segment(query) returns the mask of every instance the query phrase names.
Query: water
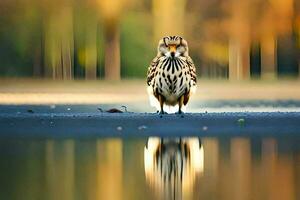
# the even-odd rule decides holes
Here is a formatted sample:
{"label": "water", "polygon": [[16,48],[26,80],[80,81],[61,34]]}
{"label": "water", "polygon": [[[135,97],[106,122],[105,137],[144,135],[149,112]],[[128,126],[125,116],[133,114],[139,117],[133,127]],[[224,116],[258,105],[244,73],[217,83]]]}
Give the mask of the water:
{"label": "water", "polygon": [[107,138],[79,139],[5,139],[0,140],[0,199],[20,199],[24,200],[45,199],[53,200],[84,199],[126,199],[130,200],[151,199],[260,199],[283,199],[287,200],[300,199],[300,169],[299,138],[285,137],[250,138],[246,137],[160,138],[149,137],[151,138]]}

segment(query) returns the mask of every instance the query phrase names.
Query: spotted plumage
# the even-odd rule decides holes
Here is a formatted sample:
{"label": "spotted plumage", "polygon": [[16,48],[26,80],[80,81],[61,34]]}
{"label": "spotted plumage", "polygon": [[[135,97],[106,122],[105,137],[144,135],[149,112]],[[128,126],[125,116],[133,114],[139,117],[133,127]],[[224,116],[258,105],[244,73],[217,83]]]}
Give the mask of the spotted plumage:
{"label": "spotted plumage", "polygon": [[156,57],[152,61],[148,69],[147,77],[148,91],[149,96],[151,105],[155,106],[163,115],[164,111],[164,105],[175,106],[178,104],[178,113],[182,113],[182,106],[188,103],[191,92],[195,91],[197,78],[196,77],[196,70],[192,60],[188,54],[188,46],[186,41],[182,37],[176,36],[170,36],[162,38],[159,42],[158,47],[158,52]]}

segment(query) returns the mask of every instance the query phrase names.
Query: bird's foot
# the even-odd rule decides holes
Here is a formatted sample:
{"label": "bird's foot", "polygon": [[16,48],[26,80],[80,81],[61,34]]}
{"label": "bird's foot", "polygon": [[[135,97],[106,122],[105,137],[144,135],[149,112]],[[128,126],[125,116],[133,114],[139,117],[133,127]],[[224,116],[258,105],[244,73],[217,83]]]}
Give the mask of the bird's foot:
{"label": "bird's foot", "polygon": [[163,111],[158,111],[160,117],[161,119],[164,114],[169,114],[167,112]]}
{"label": "bird's foot", "polygon": [[183,113],[180,109],[179,111],[174,114],[181,116],[179,117],[183,118],[184,116],[184,111]]}

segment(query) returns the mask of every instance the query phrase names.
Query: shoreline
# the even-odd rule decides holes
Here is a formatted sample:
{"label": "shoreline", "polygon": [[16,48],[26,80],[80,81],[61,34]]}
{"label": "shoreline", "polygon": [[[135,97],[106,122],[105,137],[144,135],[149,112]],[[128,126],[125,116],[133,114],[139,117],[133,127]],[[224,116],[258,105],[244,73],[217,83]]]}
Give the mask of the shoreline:
{"label": "shoreline", "polygon": [[207,137],[228,136],[233,136],[250,137],[254,136],[267,137],[290,137],[299,136],[300,124],[300,112],[245,112],[211,113],[187,113],[183,116],[172,114],[163,115],[162,119],[158,114],[150,113],[88,113],[50,113],[52,114],[43,113],[0,114],[0,138],[20,138],[24,139],[29,138],[43,139],[50,138],[56,139],[65,138],[85,138],[110,137],[143,137],[156,136],[163,137],[180,136],[184,137],[189,136]]}

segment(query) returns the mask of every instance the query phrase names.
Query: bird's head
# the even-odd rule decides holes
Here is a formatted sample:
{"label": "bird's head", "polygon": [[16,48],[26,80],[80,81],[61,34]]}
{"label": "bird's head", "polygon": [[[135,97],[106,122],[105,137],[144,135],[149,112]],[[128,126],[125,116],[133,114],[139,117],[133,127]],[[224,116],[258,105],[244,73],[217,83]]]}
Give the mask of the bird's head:
{"label": "bird's head", "polygon": [[161,55],[173,58],[181,56],[188,56],[188,45],[186,41],[186,40],[179,36],[168,36],[163,38],[159,41],[158,48],[158,54]]}

